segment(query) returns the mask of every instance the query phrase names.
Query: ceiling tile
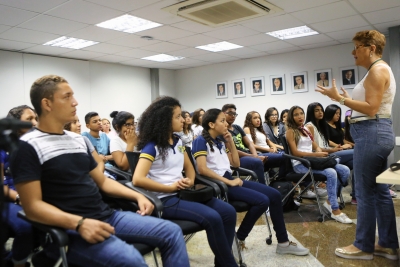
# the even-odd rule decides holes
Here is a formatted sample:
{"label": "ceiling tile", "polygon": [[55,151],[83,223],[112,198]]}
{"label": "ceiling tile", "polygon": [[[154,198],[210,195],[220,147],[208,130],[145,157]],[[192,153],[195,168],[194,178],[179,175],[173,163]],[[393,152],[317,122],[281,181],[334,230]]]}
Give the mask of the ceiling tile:
{"label": "ceiling tile", "polygon": [[319,43],[303,45],[299,46],[303,49],[307,49],[323,47],[327,47],[336,45],[341,44],[337,41],[328,41],[330,42]]}
{"label": "ceiling tile", "polygon": [[294,46],[291,44],[287,43],[283,41],[278,41],[276,42],[271,42],[269,43],[252,46],[249,47],[251,48],[260,51],[265,51],[269,53],[270,50],[284,49],[288,48],[292,48]]}
{"label": "ceiling tile", "polygon": [[40,14],[33,12],[19,9],[2,5],[0,5],[0,24],[11,26],[16,26]]}
{"label": "ceiling tile", "polygon": [[368,24],[361,16],[357,15],[356,16],[352,16],[344,18],[328,21],[319,23],[311,24],[310,27],[318,31],[319,32],[324,32],[326,33],[336,31],[345,30],[349,29],[349,27],[355,28],[365,26],[369,25]]}
{"label": "ceiling tile", "polygon": [[66,35],[71,32],[73,32],[86,27],[90,25],[81,23],[50,16],[46,15],[40,15],[26,22],[19,25],[20,28],[35,30],[43,32],[51,33],[55,34]]}
{"label": "ceiling tile", "polygon": [[120,38],[129,35],[128,33],[102,28],[95,26],[90,26],[80,30],[69,33],[68,36],[78,38],[100,42],[103,42],[118,38]]}
{"label": "ceiling tile", "polygon": [[259,53],[260,51],[252,49],[247,47],[242,47],[244,48],[232,49],[232,50],[217,52],[220,54],[221,54],[238,57],[241,56],[251,54]]}
{"label": "ceiling tile", "polygon": [[369,30],[372,28],[369,26],[365,26],[361,27],[355,28],[350,29],[337,31],[328,33],[325,34],[336,40],[343,39],[347,39],[349,43],[350,42],[351,42],[356,32],[364,30]]}
{"label": "ceiling tile", "polygon": [[286,53],[298,51],[302,50],[302,49],[298,47],[295,47],[291,48],[287,48],[283,49],[271,50],[267,52],[270,54],[277,54]]}
{"label": "ceiling tile", "polygon": [[243,37],[253,35],[259,34],[261,32],[239,25],[235,25],[237,26],[233,26],[220,29],[216,29],[216,30],[204,33],[204,35],[210,36],[216,38],[227,40]]}
{"label": "ceiling tile", "polygon": [[101,43],[94,45],[81,49],[87,51],[91,51],[103,53],[108,54],[115,54],[119,52],[125,51],[131,49],[127,47],[126,47],[109,44],[104,43]]}
{"label": "ceiling tile", "polygon": [[[172,24],[171,25],[171,26],[185,30],[197,33],[201,33],[211,31],[215,29],[213,27],[205,25],[191,21],[187,20],[185,20],[180,22]],[[227,26],[222,26],[225,27]],[[222,27],[217,27],[220,28]]]}
{"label": "ceiling tile", "polygon": [[195,35],[178,39],[170,41],[177,44],[184,45],[191,47],[197,47],[195,46],[205,45],[213,43],[221,42],[223,40],[216,38],[207,36],[200,34],[196,34],[198,35]]}
{"label": "ceiling tile", "polygon": [[392,27],[399,26],[400,24],[400,20],[395,20],[397,21],[393,21],[380,24],[376,24],[375,26],[379,32],[380,31],[382,33],[387,33],[389,32],[389,28]]}
{"label": "ceiling tile", "polygon": [[155,65],[155,62],[150,61],[146,60],[138,59],[127,60],[129,61],[119,62],[124,65],[137,66],[143,67],[150,68]]}
{"label": "ceiling tile", "polygon": [[117,45],[129,47],[133,48],[138,47],[147,46],[162,42],[159,40],[154,40],[156,39],[151,40],[147,40],[142,38],[139,36],[132,34],[127,34],[125,36],[107,41],[107,43],[115,44]]}
{"label": "ceiling tile", "polygon": [[230,42],[240,45],[245,46],[250,46],[264,43],[273,42],[277,41],[278,39],[269,35],[268,35],[264,33],[260,34],[254,35],[248,37],[244,37],[230,40]]}
{"label": "ceiling tile", "polygon": [[201,49],[192,48],[188,48],[186,49],[169,52],[169,54],[175,56],[190,57],[199,55],[209,53],[208,51]]}
{"label": "ceiling tile", "polygon": [[59,55],[67,52],[74,51],[74,49],[63,48],[59,47],[46,46],[42,45],[36,45],[38,46],[31,47],[23,50],[22,52],[39,54],[46,55]]}
{"label": "ceiling tile", "polygon": [[129,12],[129,14],[142,18],[166,25],[175,23],[180,22],[185,20],[184,18],[174,15],[166,11],[165,11],[161,9],[172,4],[177,2],[174,0],[167,3],[169,1],[161,1],[151,5]]}
{"label": "ceiling tile", "polygon": [[399,19],[400,7],[400,6],[398,7],[382,10],[376,11],[368,13],[363,14],[364,16],[370,23],[375,24],[383,23],[388,22]]}
{"label": "ceiling tile", "polygon": [[171,51],[174,51],[187,48],[187,47],[171,43],[166,42],[163,42],[152,45],[146,46],[146,50],[153,51],[161,53],[167,53]]}
{"label": "ceiling tile", "polygon": [[263,17],[257,18],[241,24],[247,27],[254,29],[263,33],[295,27],[304,25],[304,23],[298,19],[293,17],[293,16],[287,14],[269,18],[265,17]]}
{"label": "ceiling tile", "polygon": [[159,0],[144,0],[146,1],[140,0],[112,0],[114,1],[106,0],[85,0],[88,2],[94,3],[100,5],[114,9],[121,10],[119,11],[129,12],[133,10],[141,8],[146,6],[161,1]]}
{"label": "ceiling tile", "polygon": [[252,58],[256,58],[263,57],[269,55],[267,52],[257,52],[257,53],[242,55],[238,55],[236,56],[242,59]]}
{"label": "ceiling tile", "polygon": [[11,28],[10,26],[2,25],[0,25],[0,33],[1,33]]}
{"label": "ceiling tile", "polygon": [[103,56],[105,56],[105,54],[103,53],[94,52],[90,51],[74,50],[74,51],[63,53],[62,56],[70,58],[85,59],[90,59],[97,58]]}
{"label": "ceiling tile", "polygon": [[330,20],[331,20],[358,14],[347,2],[341,1],[342,2],[337,2],[330,4],[325,5],[300,11],[291,13],[291,15],[308,24]]}
{"label": "ceiling tile", "polygon": [[0,34],[0,38],[5,39],[30,43],[42,44],[54,39],[58,38],[61,36],[53,34],[47,33],[46,33],[30,30],[18,28],[12,28]]}
{"label": "ceiling tile", "polygon": [[298,46],[316,43],[320,43],[330,41],[333,39],[323,34],[319,34],[317,35],[309,36],[298,38],[291,39],[285,40],[285,41],[294,45]]}
{"label": "ceiling tile", "polygon": [[71,0],[45,13],[53,16],[84,23],[93,24],[97,24],[104,21],[120,16],[124,14],[124,12],[98,5],[80,0]]}
{"label": "ceiling tile", "polygon": [[92,60],[104,62],[116,63],[126,61],[130,59],[130,58],[114,55],[107,55],[105,56],[97,57],[93,59]]}
{"label": "ceiling tile", "polygon": [[160,40],[167,41],[184,37],[196,34],[194,33],[180,29],[169,26],[160,26],[162,27],[158,27],[151,29],[147,30],[136,33],[137,35],[146,36],[150,36],[156,39]]}
{"label": "ceiling tile", "polygon": [[191,57],[191,58],[203,61],[213,62],[225,59],[231,59],[236,57],[233,57],[217,53],[209,52],[209,53],[198,56],[195,56]]}
{"label": "ceiling tile", "polygon": [[3,4],[9,6],[26,10],[28,10],[41,13],[54,8],[68,1],[69,0],[17,0],[0,0],[0,4]]}
{"label": "ceiling tile", "polygon": [[179,65],[188,66],[196,66],[202,64],[208,64],[208,62],[203,61],[191,58],[185,58],[181,60],[178,61]]}
{"label": "ceiling tile", "polygon": [[141,58],[149,56],[155,55],[156,53],[152,51],[148,51],[139,49],[131,49],[133,50],[129,50],[122,52],[116,53],[116,55],[128,58]]}
{"label": "ceiling tile", "polygon": [[350,3],[361,13],[371,12],[383,9],[386,9],[395,7],[400,6],[400,1],[398,0],[385,0],[375,1],[355,0],[349,0]]}
{"label": "ceiling tile", "polygon": [[321,6],[327,4],[342,1],[340,0],[317,0],[319,1],[311,0],[303,0],[299,1],[287,0],[269,0],[267,1],[281,8],[286,12],[291,12],[301,10],[309,9],[314,7]]}
{"label": "ceiling tile", "polygon": [[15,51],[17,51],[31,47],[36,46],[36,44],[28,43],[13,41],[8,40],[0,39],[0,49]]}

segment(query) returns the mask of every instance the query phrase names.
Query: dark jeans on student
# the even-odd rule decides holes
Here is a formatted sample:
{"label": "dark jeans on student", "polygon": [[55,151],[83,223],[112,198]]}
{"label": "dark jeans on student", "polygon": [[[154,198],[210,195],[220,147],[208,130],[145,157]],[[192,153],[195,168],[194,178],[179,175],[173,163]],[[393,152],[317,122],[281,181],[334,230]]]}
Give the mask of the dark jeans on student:
{"label": "dark jeans on student", "polygon": [[240,167],[254,171],[256,173],[259,183],[264,184],[265,186],[266,182],[264,175],[264,166],[262,161],[258,158],[250,156],[243,156],[245,157],[240,157]]}
{"label": "dark jeans on student", "polygon": [[[254,225],[259,218],[269,207],[270,217],[271,218],[278,242],[279,243],[288,242],[288,237],[284,221],[282,205],[282,198],[280,192],[273,188],[256,182],[244,181],[242,186],[229,187],[228,196],[229,200],[243,201],[247,203],[251,206],[247,212],[237,232],[237,236],[239,240],[244,240],[248,236]],[[223,176],[229,179],[233,179],[230,173],[226,172]]]}
{"label": "dark jeans on student", "polygon": [[166,197],[162,200],[165,206],[162,217],[165,219],[176,219],[193,221],[205,228],[209,245],[215,256],[215,266],[237,266],[237,265],[231,251],[233,241],[235,232],[236,218],[236,211],[231,205],[221,200],[214,198],[204,204],[196,202],[181,200],[176,196],[169,197]]}
{"label": "dark jeans on student", "polygon": [[[268,159],[265,163],[264,166],[264,170],[272,168],[280,167],[284,162],[283,152],[279,152],[275,153],[262,153],[261,155],[268,157]],[[282,168],[281,168],[279,170],[279,177],[281,177],[285,174],[283,173],[284,169]]]}
{"label": "dark jeans on student", "polygon": [[[7,227],[11,230],[11,234],[13,235],[14,239],[11,252],[14,264],[21,264],[27,261],[29,255],[33,249],[33,233],[31,224],[23,220],[17,216],[18,212],[22,210],[22,207],[13,203],[8,202],[4,202],[4,207],[2,213],[2,217]],[[4,229],[0,230],[4,233]]]}
{"label": "dark jeans on student", "polygon": [[[131,243],[142,243],[159,248],[162,256],[163,266],[173,267],[180,266],[190,266],[185,243],[183,238],[181,229],[177,224],[164,220],[149,216],[142,216],[133,212],[115,211],[112,216],[104,221],[114,227],[116,235],[112,235],[101,243],[91,244],[84,240],[77,231],[68,230],[69,242],[67,257],[68,262],[75,265],[82,266],[117,267],[133,266],[138,267],[147,266],[142,256]],[[48,256],[57,257],[57,250],[50,250]]]}
{"label": "dark jeans on student", "polygon": [[355,142],[354,155],[354,168],[357,204],[357,218],[356,237],[353,245],[365,252],[373,253],[376,233],[376,222],[378,226],[379,245],[386,248],[391,248],[395,249],[399,248],[395,213],[393,201],[390,195],[388,185],[376,183],[376,177],[387,168],[387,158],[393,149],[395,144],[394,133],[392,127],[392,123],[390,119],[381,119],[361,121],[353,124],[350,129],[352,138]]}

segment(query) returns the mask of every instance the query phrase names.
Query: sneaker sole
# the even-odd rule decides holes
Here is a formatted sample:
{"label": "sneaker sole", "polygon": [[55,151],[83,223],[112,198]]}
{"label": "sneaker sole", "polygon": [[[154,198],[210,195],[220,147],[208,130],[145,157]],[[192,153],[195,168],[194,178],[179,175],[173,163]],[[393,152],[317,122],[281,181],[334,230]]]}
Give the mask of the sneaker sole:
{"label": "sneaker sole", "polygon": [[354,221],[348,222],[342,222],[336,219],[331,217],[333,219],[337,222],[345,224],[352,224],[353,222]]}
{"label": "sneaker sole", "polygon": [[309,251],[301,252],[288,252],[290,251],[286,252],[287,251],[283,252],[280,252],[276,251],[276,253],[282,255],[289,254],[299,256],[305,256],[309,254]]}
{"label": "sneaker sole", "polygon": [[343,258],[347,259],[351,259],[366,260],[372,260],[373,258],[373,254],[369,255],[356,256],[352,255],[343,254],[336,251],[335,250],[335,255],[336,255]]}
{"label": "sneaker sole", "polygon": [[379,256],[392,260],[397,260],[399,259],[398,255],[393,255],[385,253],[374,252],[373,254],[377,256]]}

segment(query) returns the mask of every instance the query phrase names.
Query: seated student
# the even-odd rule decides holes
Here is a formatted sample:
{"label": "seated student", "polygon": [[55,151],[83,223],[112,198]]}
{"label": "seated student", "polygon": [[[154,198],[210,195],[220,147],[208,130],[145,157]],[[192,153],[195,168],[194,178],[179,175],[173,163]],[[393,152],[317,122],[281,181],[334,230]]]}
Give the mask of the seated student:
{"label": "seated student", "polygon": [[[354,141],[350,133],[350,125],[349,121],[351,118],[352,111],[351,110],[347,110],[345,114],[344,136],[345,140],[351,144],[354,148]],[[354,171],[352,174],[351,184],[352,182],[352,190],[351,194],[350,194],[352,198],[351,200],[351,204],[356,205],[357,205],[357,203],[355,191],[355,184]],[[396,195],[394,191],[390,190],[390,193],[393,198],[392,191],[395,195],[394,197],[398,196]]]}
{"label": "seated student", "polygon": [[218,109],[210,109],[204,115],[202,124],[204,129],[202,135],[194,140],[192,152],[196,160],[198,169],[201,174],[223,182],[229,186],[228,197],[231,200],[243,201],[247,203],[251,206],[244,218],[237,232],[237,236],[241,249],[245,248],[245,240],[249,234],[258,218],[269,208],[270,215],[274,228],[278,242],[276,253],[281,254],[306,255],[309,253],[309,249],[298,246],[294,243],[288,240],[283,214],[281,199],[281,194],[275,189],[264,184],[248,181],[243,181],[239,178],[234,179],[231,174],[230,164],[235,167],[240,166],[239,158],[235,143],[231,134],[228,130],[228,124],[224,113]]}
{"label": "seated student", "polygon": [[[14,181],[9,168],[10,161],[9,154],[2,150],[0,150],[0,178],[4,183],[3,188],[5,199],[2,214],[3,221],[8,229],[12,231],[14,239],[12,246],[11,253],[12,261],[15,267],[25,267],[29,256],[34,248],[34,240],[31,225],[17,216],[18,212],[22,210],[20,198],[18,193],[14,185]],[[35,127],[37,123],[36,118],[37,117],[35,111],[30,107],[25,105],[21,105],[10,110],[7,117],[30,122]],[[22,129],[17,132],[19,137],[23,135],[29,131],[29,129]]]}
{"label": "seated student", "polygon": [[106,134],[109,138],[110,140],[114,137],[118,135],[113,131],[111,129],[111,125],[110,121],[106,118],[102,118],[104,119],[101,119],[102,126],[101,131]]}
{"label": "seated student", "polygon": [[113,166],[108,162],[114,158],[110,155],[109,151],[110,139],[105,133],[101,132],[102,126],[100,117],[97,112],[90,112],[85,115],[85,120],[86,126],[90,131],[81,134],[89,139],[106,166]]}
{"label": "seated student", "polygon": [[[138,148],[141,149],[141,155],[133,177],[133,184],[155,192],[165,205],[162,215],[163,219],[179,219],[193,221],[199,224],[205,228],[210,247],[215,256],[215,266],[237,266],[231,251],[235,231],[236,217],[236,211],[231,205],[218,199],[214,198],[205,203],[186,201],[179,198],[178,194],[179,190],[193,187],[195,176],[195,172],[183,145],[181,140],[172,132],[181,132],[183,125],[180,103],[172,97],[161,97],[154,101],[141,116]],[[182,169],[185,170],[186,178],[182,177]],[[161,122],[164,127],[157,127]]]}
{"label": "seated student", "polygon": [[285,134],[286,128],[283,122],[280,122],[278,118],[279,114],[277,109],[274,107],[270,107],[272,108],[268,108],[265,114],[265,120],[262,126],[263,126],[264,131],[267,135],[268,139],[270,139],[280,150],[284,149],[282,145],[280,140],[279,135],[284,134]]}
{"label": "seated student", "polygon": [[115,163],[120,169],[125,171],[129,170],[129,163],[125,151],[134,151],[134,149],[137,144],[137,136],[135,130],[135,126],[134,117],[131,113],[124,111],[113,111],[110,115],[111,118],[113,118],[112,123],[113,127],[118,134],[118,135],[111,139],[110,144],[110,151]]}
{"label": "seated student", "polygon": [[198,109],[193,112],[191,129],[192,129],[194,135],[194,139],[201,135],[203,129],[201,125],[202,125],[202,117],[204,114],[205,110],[201,108],[199,109]]}
{"label": "seated student", "polygon": [[233,124],[235,121],[237,115],[236,110],[236,106],[233,104],[227,104],[222,107],[222,111],[226,117],[226,121],[228,124],[228,130],[232,136],[239,154],[240,160],[240,166],[244,168],[249,169],[255,172],[260,183],[265,184],[266,182],[264,175],[264,164],[266,161],[266,166],[268,166],[268,157],[263,155],[258,155],[256,150],[253,144],[239,125]]}
{"label": "seated student", "polygon": [[[69,263],[80,266],[147,266],[143,258],[131,243],[143,243],[160,248],[164,266],[190,266],[181,229],[176,224],[146,215],[151,214],[154,207],[146,197],[104,176],[90,154],[82,136],[74,133],[63,130],[63,126],[74,119],[77,103],[73,91],[65,79],[59,76],[49,75],[40,78],[33,83],[30,93],[32,103],[39,117],[39,123],[37,128],[21,137],[19,149],[12,157],[11,168],[27,217],[37,222],[68,229],[69,243],[67,257]],[[139,209],[137,213],[114,210],[104,203],[100,194],[100,190],[107,194],[138,202]],[[57,258],[54,251],[50,249],[45,251],[49,257]]]}
{"label": "seated student", "polygon": [[286,125],[285,127],[287,116],[287,115],[289,111],[288,109],[284,109],[283,111],[282,109],[280,116],[279,123],[284,125],[284,129],[286,130]]}
{"label": "seated student", "polygon": [[347,141],[344,137],[344,133],[342,129],[341,116],[341,109],[338,105],[332,104],[327,106],[325,110],[324,117],[325,120],[329,126],[328,128],[327,126],[329,138],[329,146],[333,147],[337,147],[339,146],[344,149],[349,149],[353,148],[353,145]]}
{"label": "seated student", "polygon": [[[299,157],[307,156],[312,157],[326,157],[329,152],[322,152],[321,148],[314,142],[311,134],[303,125],[305,117],[303,109],[298,106],[293,106],[289,112],[287,120],[287,127],[286,138],[292,155]],[[340,164],[336,164],[335,168],[329,168],[322,170],[313,170],[313,173],[322,174],[327,177],[327,186],[328,200],[322,205],[331,213],[331,217],[337,221],[343,223],[352,223],[352,220],[349,219],[346,214],[341,212],[337,200],[337,192],[341,192],[341,186],[336,179],[340,178],[343,183],[347,181],[350,171],[347,166]],[[306,173],[309,169],[300,162],[296,160],[292,160],[293,170],[297,173]]]}
{"label": "seated student", "polygon": [[[88,148],[93,157],[99,166],[101,170],[106,176],[111,178],[114,179],[108,172],[104,171],[104,164],[103,160],[99,155],[90,141],[87,137],[83,136],[83,137]],[[80,135],[81,133],[81,124],[77,115],[76,114],[74,120],[64,125],[64,129],[78,134]]]}
{"label": "seated student", "polygon": [[181,115],[184,120],[183,125],[183,129],[181,132],[177,133],[182,141],[183,145],[191,148],[192,147],[192,143],[194,139],[194,134],[192,129],[191,128],[191,124],[192,120],[188,111],[182,111]]}

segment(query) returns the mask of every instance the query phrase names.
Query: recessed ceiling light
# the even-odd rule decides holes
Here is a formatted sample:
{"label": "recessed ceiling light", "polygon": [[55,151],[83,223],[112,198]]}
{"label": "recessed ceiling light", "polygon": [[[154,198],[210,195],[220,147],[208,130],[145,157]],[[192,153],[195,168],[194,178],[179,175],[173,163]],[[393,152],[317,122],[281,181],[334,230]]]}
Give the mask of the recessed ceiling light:
{"label": "recessed ceiling light", "polygon": [[162,24],[161,24],[144,19],[130,15],[126,14],[119,17],[102,22],[96,25],[96,26],[100,27],[129,33],[133,33],[138,32],[157,27],[162,26]]}
{"label": "recessed ceiling light", "polygon": [[161,62],[166,62],[170,61],[179,60],[183,59],[184,57],[175,56],[171,56],[166,54],[157,54],[159,55],[155,55],[147,57],[142,58],[142,59],[147,60]]}
{"label": "recessed ceiling light", "polygon": [[215,43],[201,46],[197,46],[196,48],[205,50],[213,52],[216,52],[230,50],[244,47],[239,45],[238,45],[224,41],[224,42]]}
{"label": "recessed ceiling light", "polygon": [[296,27],[282,30],[271,32],[265,33],[267,34],[274,37],[281,39],[281,40],[290,39],[302,37],[319,34],[318,32],[306,26],[299,26],[301,27]]}
{"label": "recessed ceiling light", "polygon": [[79,49],[97,44],[100,42],[91,41],[70,37],[68,37],[64,36],[48,42],[42,45],[46,45],[50,46],[68,48],[75,49]]}

